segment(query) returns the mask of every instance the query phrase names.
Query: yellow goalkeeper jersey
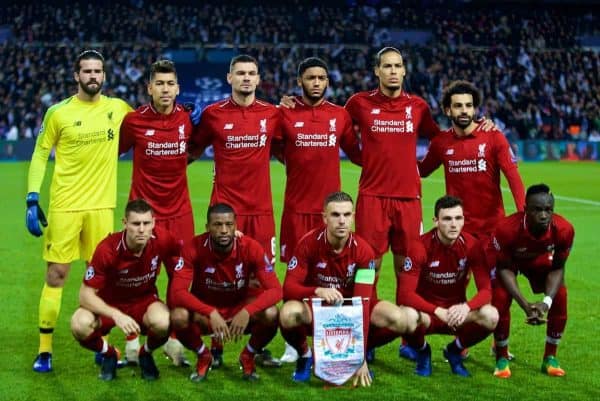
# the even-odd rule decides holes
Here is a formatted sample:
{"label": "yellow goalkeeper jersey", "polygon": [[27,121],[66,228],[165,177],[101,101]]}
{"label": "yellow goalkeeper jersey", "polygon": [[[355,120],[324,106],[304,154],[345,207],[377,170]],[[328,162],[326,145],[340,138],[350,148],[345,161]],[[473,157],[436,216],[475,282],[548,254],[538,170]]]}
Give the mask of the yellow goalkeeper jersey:
{"label": "yellow goalkeeper jersey", "polygon": [[28,178],[28,192],[39,192],[41,187],[50,151],[55,147],[55,167],[50,190],[50,209],[54,211],[76,211],[109,208],[116,208],[116,178],[118,157],[119,129],[124,116],[133,109],[122,100],[105,96],[94,102],[84,102],[74,95],[54,105],[46,112],[31,161]]}

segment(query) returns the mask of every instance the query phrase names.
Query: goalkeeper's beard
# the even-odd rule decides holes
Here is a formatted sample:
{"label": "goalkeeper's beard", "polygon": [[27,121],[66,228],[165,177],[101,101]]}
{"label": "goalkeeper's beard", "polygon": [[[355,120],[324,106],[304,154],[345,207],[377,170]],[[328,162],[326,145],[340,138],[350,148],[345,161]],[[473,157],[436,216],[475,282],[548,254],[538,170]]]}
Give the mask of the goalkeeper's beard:
{"label": "goalkeeper's beard", "polygon": [[[83,91],[84,92],[91,97],[95,96],[97,94],[101,91],[103,83],[104,82],[91,81],[87,83],[84,83],[80,81],[79,86]],[[92,88],[88,85],[92,82],[94,83],[98,86]]]}

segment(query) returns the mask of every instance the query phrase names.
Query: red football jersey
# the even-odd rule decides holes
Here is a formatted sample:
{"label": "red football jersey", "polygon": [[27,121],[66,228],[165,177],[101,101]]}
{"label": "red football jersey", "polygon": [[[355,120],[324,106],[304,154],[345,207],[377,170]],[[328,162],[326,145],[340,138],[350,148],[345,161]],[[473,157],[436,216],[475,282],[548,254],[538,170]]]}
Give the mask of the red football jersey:
{"label": "red football jersey", "polygon": [[528,231],[524,212],[517,212],[500,220],[493,237],[493,243],[497,253],[497,260],[508,264],[528,277],[543,275],[553,269],[553,261],[556,257],[563,261],[568,258],[574,239],[574,228],[566,219],[557,214],[553,215],[551,224],[546,232],[541,237],[536,238]]}
{"label": "red football jersey", "polygon": [[183,256],[184,262],[183,267],[175,272],[171,289],[173,304],[207,316],[216,308],[230,307],[244,304],[248,297],[249,279],[252,275],[258,279],[263,290],[246,308],[250,315],[274,305],[282,299],[282,290],[272,264],[259,243],[247,235],[241,238],[236,238],[231,252],[227,254],[220,254],[214,250],[208,233],[203,233],[184,245]]}
{"label": "red football jersey", "polygon": [[259,215],[272,214],[272,199],[270,179],[270,150],[273,137],[280,137],[280,118],[278,109],[271,104],[258,100],[247,107],[238,106],[230,97],[229,99],[210,105],[203,111],[200,125],[194,131],[192,139],[193,154],[212,144],[214,152],[215,173],[211,204],[223,202],[232,206],[238,215]]}
{"label": "red football jersey", "polygon": [[404,304],[425,312],[433,314],[437,306],[446,308],[457,304],[466,302],[466,289],[469,278],[469,270],[473,274],[478,292],[467,303],[471,309],[477,309],[486,304],[491,302],[491,283],[483,248],[478,240],[464,231],[451,246],[447,246],[440,241],[437,234],[437,227],[421,236],[420,240],[412,242],[409,246],[404,265],[398,279],[399,292],[405,295]]}
{"label": "red football jersey", "polygon": [[187,143],[191,135],[192,127],[188,112],[184,110],[182,106],[176,104],[171,114],[166,115],[159,113],[150,105],[145,105],[126,115],[122,123],[119,147],[119,153],[124,153],[133,147],[133,166],[132,181],[129,199],[143,198],[152,205],[157,219],[176,217],[188,213],[192,210],[191,206],[186,173],[187,163]]}
{"label": "red football jersey", "polygon": [[378,90],[368,92],[360,92],[352,96],[345,106],[360,131],[362,146],[362,171],[359,184],[359,194],[413,199],[421,197],[421,186],[417,167],[416,150],[418,136],[430,138],[440,132],[432,117],[428,106],[424,100],[417,96],[403,93],[397,98],[387,97]]}
{"label": "red football jersey", "polygon": [[[357,269],[364,268],[374,268],[375,253],[369,244],[352,232],[342,253],[336,253],[327,240],[325,226],[310,231],[301,239],[296,248],[294,254],[288,263],[287,271],[284,283],[284,299],[288,300],[293,299],[298,300],[314,297],[316,287],[334,288],[340,291],[344,297],[352,297],[354,290],[354,280]],[[376,298],[373,291],[371,298]]]}
{"label": "red football jersey", "polygon": [[[152,295],[158,296],[156,281],[162,261],[181,255],[181,242],[172,237],[167,230],[155,229],[152,236],[139,256],[135,256],[126,246],[125,231],[113,233],[100,242],[95,251],[84,277],[83,284],[99,290],[97,295],[109,304],[135,303],[139,299]],[[182,258],[178,266],[184,265]]]}
{"label": "red football jersey", "polygon": [[339,191],[341,187],[340,176],[339,149],[343,150],[353,162],[360,164],[360,145],[357,137],[354,132],[349,114],[345,109],[325,100],[319,106],[311,106],[304,103],[301,97],[294,97],[295,109],[281,108],[282,119],[283,155],[287,175],[284,206],[285,210],[296,213],[321,213],[324,199],[333,192]]}
{"label": "red football jersey", "polygon": [[525,199],[524,186],[517,169],[517,161],[508,142],[502,133],[496,130],[485,132],[478,127],[471,135],[458,137],[452,128],[433,138],[426,156],[419,164],[419,170],[422,177],[426,177],[441,165],[444,166],[446,193],[462,199],[465,218],[465,230],[470,233],[488,235],[492,233],[496,224],[505,214],[500,186],[500,171],[504,174],[510,186],[517,210],[523,210]]}

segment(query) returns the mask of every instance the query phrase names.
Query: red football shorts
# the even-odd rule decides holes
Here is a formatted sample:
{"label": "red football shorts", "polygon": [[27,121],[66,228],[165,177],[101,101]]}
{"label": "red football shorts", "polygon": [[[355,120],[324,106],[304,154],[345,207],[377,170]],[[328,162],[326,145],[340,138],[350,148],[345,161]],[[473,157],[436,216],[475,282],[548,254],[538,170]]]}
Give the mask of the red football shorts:
{"label": "red football shorts", "polygon": [[238,230],[254,239],[260,243],[271,262],[275,263],[276,248],[275,225],[273,215],[238,215],[236,218],[237,230]]}
{"label": "red football shorts", "polygon": [[[155,302],[162,302],[155,293],[132,303],[120,304],[107,302],[112,306],[120,310],[120,311],[134,319],[138,324],[142,330],[141,334],[145,335],[147,329],[144,325],[143,318],[149,306]],[[103,334],[107,334],[115,325],[114,320],[108,317],[103,316],[99,316],[101,324],[99,329]]]}
{"label": "red football shorts", "polygon": [[422,232],[422,215],[420,199],[405,199],[359,195],[357,200],[356,213],[356,232],[374,248],[377,257],[381,257],[391,247],[392,253],[400,255],[406,255],[407,246],[410,241],[418,239]]}
{"label": "red football shorts", "polygon": [[289,212],[284,210],[282,215],[280,229],[280,261],[286,263],[288,262],[292,255],[299,240],[303,236],[309,231],[324,224],[322,214],[314,214]]}
{"label": "red football shorts", "polygon": [[156,218],[156,226],[167,230],[177,239],[184,240],[182,241],[186,242],[194,237],[194,224],[193,213],[190,211],[189,213],[175,217],[171,218],[161,219]]}

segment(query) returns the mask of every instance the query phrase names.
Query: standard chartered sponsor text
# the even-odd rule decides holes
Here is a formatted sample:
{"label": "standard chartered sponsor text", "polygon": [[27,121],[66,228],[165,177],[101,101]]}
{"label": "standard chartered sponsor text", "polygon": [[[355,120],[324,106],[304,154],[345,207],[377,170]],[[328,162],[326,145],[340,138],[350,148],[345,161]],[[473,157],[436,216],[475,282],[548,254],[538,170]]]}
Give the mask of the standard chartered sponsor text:
{"label": "standard chartered sponsor text", "polygon": [[149,142],[145,153],[149,156],[165,156],[178,155],[180,152],[179,146],[179,142]]}
{"label": "standard chartered sponsor text", "polygon": [[477,164],[477,159],[463,159],[459,160],[448,160],[448,171],[451,173],[469,173],[478,171]]}
{"label": "standard chartered sponsor text", "polygon": [[371,128],[371,132],[384,133],[414,133],[414,124],[412,121],[396,120],[383,120],[375,119]]}

